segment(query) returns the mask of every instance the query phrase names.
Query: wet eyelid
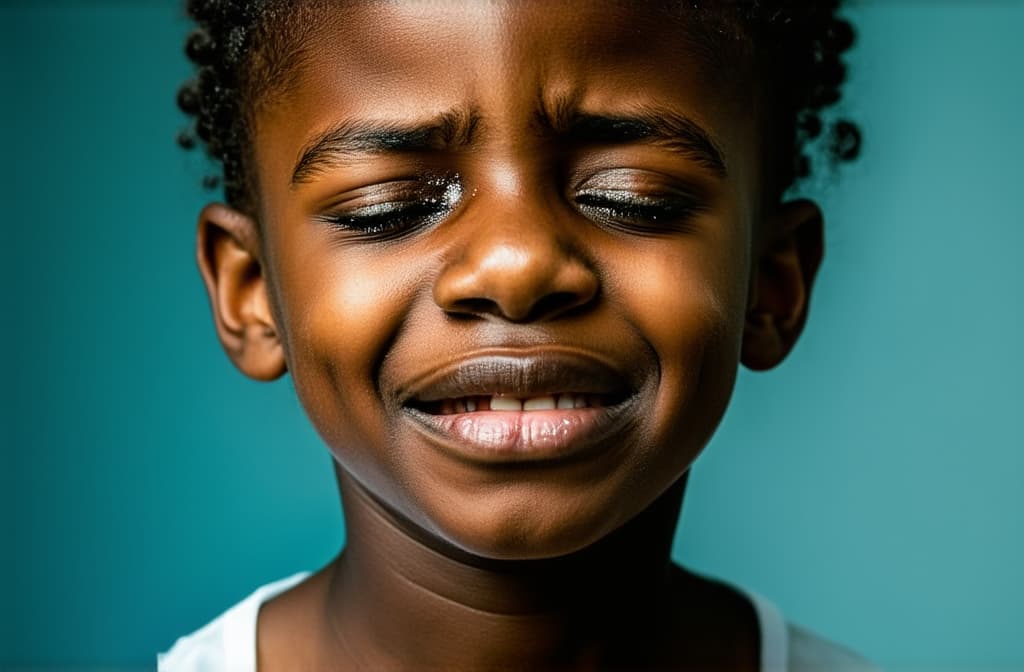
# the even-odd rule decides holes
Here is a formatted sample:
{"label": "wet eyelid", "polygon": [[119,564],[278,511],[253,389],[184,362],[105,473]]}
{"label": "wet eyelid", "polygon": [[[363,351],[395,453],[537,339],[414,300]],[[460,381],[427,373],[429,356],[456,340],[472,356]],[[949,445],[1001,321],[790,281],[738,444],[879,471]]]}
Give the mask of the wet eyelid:
{"label": "wet eyelid", "polygon": [[611,229],[633,234],[652,235],[662,233],[691,231],[698,216],[711,209],[711,203],[698,187],[692,186],[684,180],[655,171],[619,168],[598,171],[577,182],[570,197],[578,210],[588,218]]}
{"label": "wet eyelid", "polygon": [[437,178],[402,180],[394,180],[375,184],[349,191],[333,199],[314,216],[314,220],[327,224],[344,231],[376,237],[396,237],[434,223],[443,217],[454,208],[461,196],[461,185],[456,178]]}
{"label": "wet eyelid", "polygon": [[699,196],[705,189],[698,181],[688,180],[681,176],[647,168],[612,168],[587,171],[576,179],[574,187],[576,191],[589,190],[628,191],[639,193],[681,193]]}
{"label": "wet eyelid", "polygon": [[319,209],[324,210],[343,207],[358,207],[362,204],[369,204],[380,203],[395,200],[405,200],[414,199],[421,196],[424,192],[423,182],[415,179],[398,179],[383,181],[347,189],[340,193],[332,194]]}
{"label": "wet eyelid", "polygon": [[640,206],[666,204],[684,205],[692,209],[703,210],[710,209],[710,196],[700,185],[690,183],[680,178],[654,171],[637,169],[610,169],[591,174],[576,183],[571,197],[574,201],[583,198],[602,198],[612,201],[620,201]]}

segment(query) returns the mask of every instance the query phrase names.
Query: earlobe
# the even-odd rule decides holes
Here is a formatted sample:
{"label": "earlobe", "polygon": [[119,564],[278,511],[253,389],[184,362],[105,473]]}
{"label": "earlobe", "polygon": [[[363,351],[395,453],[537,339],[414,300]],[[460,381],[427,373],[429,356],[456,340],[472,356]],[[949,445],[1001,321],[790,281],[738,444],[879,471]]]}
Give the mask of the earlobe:
{"label": "earlobe", "polygon": [[807,200],[798,200],[783,204],[768,222],[754,270],[742,345],[741,362],[752,370],[765,370],[778,365],[792,349],[802,331],[806,319],[813,282],[824,253],[822,213],[815,203]]}
{"label": "earlobe", "polygon": [[196,255],[199,268],[208,293],[218,336],[227,354],[240,371],[256,380],[272,380],[281,376],[287,369],[280,336],[271,311],[267,287],[260,258],[258,230],[253,219],[226,205],[215,203],[205,206],[198,220]]}

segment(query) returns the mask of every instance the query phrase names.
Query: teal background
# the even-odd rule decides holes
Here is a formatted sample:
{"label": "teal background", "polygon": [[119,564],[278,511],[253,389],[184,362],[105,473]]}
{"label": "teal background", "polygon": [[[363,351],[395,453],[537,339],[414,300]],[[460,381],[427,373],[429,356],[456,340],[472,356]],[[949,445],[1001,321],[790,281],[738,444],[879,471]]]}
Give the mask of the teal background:
{"label": "teal background", "polygon": [[[675,554],[684,562],[772,597],[789,617],[857,649],[890,669],[1024,669],[1024,434],[1021,430],[1024,326],[1024,223],[1020,205],[1024,172],[1024,2],[875,3],[852,8],[861,35],[845,110],[862,124],[867,142],[861,162],[807,188],[826,206],[829,250],[804,339],[783,367],[765,374],[742,373],[723,427],[694,468]],[[233,370],[217,345],[192,257],[193,219],[208,195],[197,186],[206,168],[199,155],[180,152],[172,140],[184,120],[172,104],[176,85],[189,74],[180,46],[188,27],[174,2],[7,3],[0,6],[3,221],[2,226],[3,423],[0,615],[0,667],[152,666],[155,652],[210,619],[261,583],[327,562],[345,539],[328,456],[302,415],[289,383],[253,384]]]}

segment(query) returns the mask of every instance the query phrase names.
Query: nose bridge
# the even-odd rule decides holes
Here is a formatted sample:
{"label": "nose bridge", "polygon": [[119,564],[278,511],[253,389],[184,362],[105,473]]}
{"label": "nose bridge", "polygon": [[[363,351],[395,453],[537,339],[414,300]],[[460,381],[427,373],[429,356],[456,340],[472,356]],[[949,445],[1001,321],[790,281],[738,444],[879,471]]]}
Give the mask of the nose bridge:
{"label": "nose bridge", "polygon": [[598,291],[598,279],[573,238],[570,223],[565,220],[556,203],[536,190],[527,190],[520,188],[486,196],[479,196],[457,226],[454,248],[434,287],[435,303],[451,314],[490,315],[517,322],[553,318],[592,300]]}

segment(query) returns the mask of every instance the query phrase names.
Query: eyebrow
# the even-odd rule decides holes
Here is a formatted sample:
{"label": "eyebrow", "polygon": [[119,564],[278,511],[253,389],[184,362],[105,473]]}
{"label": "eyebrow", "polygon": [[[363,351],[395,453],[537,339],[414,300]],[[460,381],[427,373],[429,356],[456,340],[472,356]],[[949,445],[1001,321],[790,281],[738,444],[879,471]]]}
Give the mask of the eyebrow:
{"label": "eyebrow", "polygon": [[[443,149],[456,145],[467,145],[472,142],[481,118],[475,111],[455,109],[443,112],[426,120],[409,124],[390,120],[348,120],[326,130],[311,140],[304,148],[293,170],[291,181],[292,186],[310,181],[315,175],[358,155],[390,153],[413,153]],[[639,141],[647,141],[680,153],[708,169],[721,178],[727,177],[727,164],[720,144],[698,123],[677,111],[653,107],[644,107],[627,114],[611,115],[585,113],[556,108],[553,112],[542,109],[537,115],[539,124],[574,144],[622,144]]]}
{"label": "eyebrow", "polygon": [[390,153],[412,153],[442,149],[455,145],[464,145],[471,142],[480,119],[478,114],[469,110],[449,110],[423,121],[408,123],[386,120],[349,120],[328,129],[312,139],[302,151],[292,173],[291,185],[307,182],[316,174],[358,155]]}
{"label": "eyebrow", "polygon": [[645,107],[623,115],[607,115],[583,113],[555,114],[540,113],[540,122],[576,144],[621,144],[639,141],[646,141],[680,153],[713,172],[718,177],[725,178],[728,174],[724,151],[714,137],[697,122],[674,110],[651,107]]}

